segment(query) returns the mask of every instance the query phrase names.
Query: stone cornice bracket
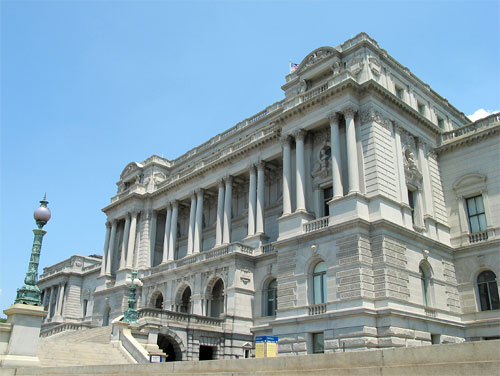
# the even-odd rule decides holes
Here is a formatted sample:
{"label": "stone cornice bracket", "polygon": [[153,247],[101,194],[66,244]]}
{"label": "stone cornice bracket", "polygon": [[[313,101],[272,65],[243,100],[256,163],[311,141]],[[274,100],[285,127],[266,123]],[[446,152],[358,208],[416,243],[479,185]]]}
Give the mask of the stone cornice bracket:
{"label": "stone cornice bracket", "polygon": [[328,112],[327,117],[330,123],[338,123],[340,118],[339,114],[335,111],[333,111],[329,113]]}
{"label": "stone cornice bracket", "polygon": [[293,136],[294,136],[296,140],[304,140],[307,134],[306,130],[300,129],[293,132]]}
{"label": "stone cornice bracket", "polygon": [[345,117],[349,117],[354,118],[355,114],[359,111],[357,109],[351,106],[349,106],[344,108],[340,111],[344,116]]}

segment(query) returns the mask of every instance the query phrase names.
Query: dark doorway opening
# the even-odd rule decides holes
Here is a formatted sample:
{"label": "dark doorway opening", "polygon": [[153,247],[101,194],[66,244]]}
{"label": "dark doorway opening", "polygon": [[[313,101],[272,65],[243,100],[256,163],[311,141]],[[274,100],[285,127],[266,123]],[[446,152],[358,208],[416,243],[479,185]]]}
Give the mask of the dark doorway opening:
{"label": "dark doorway opening", "polygon": [[158,337],[157,343],[159,347],[166,355],[166,362],[178,361],[182,360],[181,357],[180,351],[176,348],[176,344],[169,336],[161,334],[159,334]]}
{"label": "dark doorway opening", "polygon": [[199,354],[199,360],[213,360],[213,347],[210,346],[200,345]]}

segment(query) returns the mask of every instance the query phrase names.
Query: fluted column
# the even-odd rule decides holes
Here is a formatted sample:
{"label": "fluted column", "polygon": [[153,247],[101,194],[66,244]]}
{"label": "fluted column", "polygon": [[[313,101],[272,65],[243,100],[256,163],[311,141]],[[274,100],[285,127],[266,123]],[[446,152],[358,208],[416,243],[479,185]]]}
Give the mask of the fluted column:
{"label": "fluted column", "polygon": [[128,242],[130,230],[130,217],[127,213],[124,228],[123,238],[121,248],[120,265],[120,269],[124,268],[126,265],[126,256],[128,248]]}
{"label": "fluted column", "polygon": [[291,214],[292,210],[291,201],[291,148],[290,143],[291,141],[289,136],[282,137],[283,153],[283,215]]}
{"label": "fluted column", "polygon": [[172,204],[172,216],[170,230],[169,248],[168,257],[168,261],[170,261],[174,260],[175,252],[176,248],[177,232],[178,210],[178,203],[179,202],[175,201]]}
{"label": "fluted column", "polygon": [[229,244],[231,240],[230,238],[231,232],[231,215],[232,193],[232,176],[228,176],[225,180],[226,187],[225,190],[224,218],[223,244]]}
{"label": "fluted column", "polygon": [[354,117],[356,110],[352,108],[348,108],[343,110],[344,115],[346,123],[346,132],[347,154],[347,161],[349,181],[349,193],[360,192],[359,177],[359,171],[357,150],[356,133]]}
{"label": "fluted column", "polygon": [[[51,288],[47,288],[46,291],[48,292],[49,296],[48,295],[48,300],[46,300],[47,309],[48,313],[47,312],[47,317],[52,317],[50,316],[51,314],[50,310],[51,308],[51,304],[53,297],[53,287],[49,287]],[[45,305],[44,308],[45,310]]]}
{"label": "fluted column", "polygon": [[55,313],[55,303],[54,305],[54,309],[52,309],[53,305],[52,302],[55,301],[56,301],[57,297],[55,294],[55,290],[56,286],[54,284],[51,288],[50,298],[49,303],[49,312],[48,316],[52,318]]}
{"label": "fluted column", "polygon": [[63,301],[64,296],[65,292],[65,284],[64,282],[59,284],[59,289],[58,300],[57,305],[56,314],[60,316],[62,315]]}
{"label": "fluted column", "polygon": [[106,274],[111,275],[111,267],[114,253],[115,243],[116,234],[117,220],[113,220],[112,222],[110,239],[108,251],[106,259],[107,259],[106,268]]}
{"label": "fluted column", "polygon": [[188,238],[187,255],[191,255],[193,253],[194,245],[195,220],[196,218],[196,203],[197,199],[195,193],[193,193],[191,197],[190,214],[189,226],[188,233]]}
{"label": "fluted column", "polygon": [[217,210],[216,233],[216,241],[215,245],[218,246],[222,244],[223,234],[223,228],[224,206],[224,183],[222,179],[218,181],[218,195]]}
{"label": "fluted column", "polygon": [[306,211],[305,200],[305,172],[304,149],[304,141],[306,132],[302,130],[295,133],[296,145],[296,174],[297,196],[296,200],[297,204],[296,211]]}
{"label": "fluted column", "polygon": [[133,256],[135,247],[137,223],[138,211],[133,211],[130,213],[131,217],[131,221],[129,233],[127,250],[126,267],[131,269],[134,265],[133,260]]}
{"label": "fluted column", "polygon": [[105,241],[103,249],[103,256],[101,266],[101,271],[100,275],[104,275],[106,272],[106,262],[110,262],[106,259],[108,259],[107,255],[108,253],[109,244],[111,232],[111,225],[109,221],[106,221],[105,226],[106,224],[106,230]]}
{"label": "fluted column", "polygon": [[256,228],[256,234],[264,234],[264,210],[265,198],[264,191],[265,187],[264,182],[265,177],[264,170],[266,162],[262,161],[257,164],[257,205]]}
{"label": "fluted column", "polygon": [[343,186],[341,176],[341,159],[340,148],[339,125],[339,116],[335,113],[331,113],[328,117],[330,122],[331,134],[331,153],[333,189],[333,198],[343,197]]}
{"label": "fluted column", "polygon": [[154,262],[154,258],[156,245],[156,240],[157,220],[157,212],[154,210],[152,210],[151,216],[150,231],[149,236],[150,234],[150,266],[153,266]]}
{"label": "fluted column", "polygon": [[171,225],[172,209],[170,202],[167,206],[167,213],[165,225],[164,240],[163,246],[162,263],[166,263],[168,260],[169,249],[170,245],[169,246],[170,230]]}
{"label": "fluted column", "polygon": [[427,150],[427,145],[420,140],[419,139],[418,148],[418,159],[420,166],[422,174],[423,186],[423,193],[421,196],[423,199],[423,208],[424,206],[423,214],[426,215],[434,216],[433,210],[432,191],[430,177],[427,155],[426,148]]}
{"label": "fluted column", "polygon": [[194,244],[193,253],[197,253],[201,252],[202,248],[202,244],[203,238],[202,240],[203,230],[203,204],[204,190],[199,188],[196,192],[197,197],[196,214],[195,232],[194,237]]}
{"label": "fluted column", "polygon": [[257,184],[256,179],[256,173],[255,166],[251,165],[249,168],[249,199],[248,222],[248,236],[253,236],[255,233],[255,224],[256,202],[256,188]]}

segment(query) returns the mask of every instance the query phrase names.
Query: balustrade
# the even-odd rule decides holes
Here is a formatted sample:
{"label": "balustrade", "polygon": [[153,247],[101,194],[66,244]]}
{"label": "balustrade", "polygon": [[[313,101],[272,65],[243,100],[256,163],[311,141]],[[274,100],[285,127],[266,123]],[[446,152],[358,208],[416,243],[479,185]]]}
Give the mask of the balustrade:
{"label": "balustrade", "polygon": [[327,216],[328,217],[323,217],[309,222],[304,224],[303,226],[304,232],[308,233],[309,232],[316,231],[329,226],[329,217]]}
{"label": "balustrade", "polygon": [[481,232],[470,234],[468,235],[470,244],[471,243],[474,243],[482,241],[488,240],[488,233],[487,231],[483,231]]}
{"label": "balustrade", "polygon": [[321,314],[326,313],[326,308],[327,304],[325,303],[321,303],[323,304],[318,304],[309,306],[308,309],[308,314],[311,315],[317,315]]}
{"label": "balustrade", "polygon": [[138,312],[138,319],[145,318],[158,318],[164,321],[173,321],[185,323],[189,325],[190,323],[200,325],[205,325],[212,326],[221,327],[224,319],[220,318],[215,318],[204,316],[192,314],[171,311],[169,310],[164,310],[153,308],[141,308]]}
{"label": "balustrade", "polygon": [[489,116],[472,123],[450,131],[446,132],[441,135],[441,143],[446,141],[478,130],[491,124],[500,122],[500,114],[493,114]]}

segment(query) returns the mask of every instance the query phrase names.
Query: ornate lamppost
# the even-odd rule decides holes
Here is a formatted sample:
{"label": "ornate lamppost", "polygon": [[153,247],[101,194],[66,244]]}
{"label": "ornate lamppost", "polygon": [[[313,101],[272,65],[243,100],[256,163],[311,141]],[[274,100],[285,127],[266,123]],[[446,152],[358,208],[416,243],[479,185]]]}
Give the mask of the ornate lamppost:
{"label": "ornate lamppost", "polygon": [[33,229],[34,235],[34,239],[27,273],[25,278],[23,287],[17,290],[17,294],[14,304],[24,304],[37,306],[41,306],[41,293],[39,287],[37,286],[39,261],[43,237],[47,232],[41,228],[48,222],[51,217],[51,210],[47,207],[46,194],[40,202],[40,206],[34,210],[34,218],[39,229]]}
{"label": "ornate lamppost", "polygon": [[144,284],[137,277],[138,271],[132,269],[131,276],[126,279],[126,282],[129,287],[129,291],[128,308],[125,312],[123,321],[130,323],[137,323],[138,312],[135,310],[136,300],[135,295],[137,287],[140,287]]}

